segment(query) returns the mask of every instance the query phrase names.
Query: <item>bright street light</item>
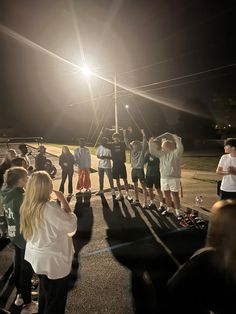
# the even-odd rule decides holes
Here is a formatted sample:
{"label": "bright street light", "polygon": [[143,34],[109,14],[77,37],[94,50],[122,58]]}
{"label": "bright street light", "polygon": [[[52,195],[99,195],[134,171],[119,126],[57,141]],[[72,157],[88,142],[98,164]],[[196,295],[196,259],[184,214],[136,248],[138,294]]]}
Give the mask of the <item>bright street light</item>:
{"label": "bright street light", "polygon": [[129,108],[129,105],[127,104],[126,103],[125,107],[128,111]]}
{"label": "bright street light", "polygon": [[84,75],[87,76],[91,75],[92,72],[90,68],[89,67],[85,65],[86,66],[83,66],[81,70]]}

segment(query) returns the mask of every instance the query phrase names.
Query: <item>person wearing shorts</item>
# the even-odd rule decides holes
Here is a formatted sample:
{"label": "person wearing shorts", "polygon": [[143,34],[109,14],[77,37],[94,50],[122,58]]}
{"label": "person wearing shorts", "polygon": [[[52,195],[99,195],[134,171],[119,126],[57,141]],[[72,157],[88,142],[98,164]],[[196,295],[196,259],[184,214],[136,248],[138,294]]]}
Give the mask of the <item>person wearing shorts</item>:
{"label": "person wearing shorts", "polygon": [[150,208],[155,207],[154,199],[155,199],[153,188],[155,188],[159,198],[160,203],[159,206],[158,210],[163,210],[165,209],[164,204],[164,199],[163,194],[161,190],[160,175],[160,162],[159,158],[153,156],[149,153],[147,153],[145,157],[145,163],[147,164],[146,177],[146,188],[147,186],[149,192],[150,200],[149,206]]}
{"label": "person wearing shorts", "polygon": [[161,149],[159,148],[155,139],[150,139],[149,144],[149,150],[152,155],[160,159],[161,186],[162,191],[164,192],[167,208],[162,214],[164,215],[172,212],[172,198],[174,205],[175,209],[175,213],[178,218],[181,217],[180,206],[180,200],[179,193],[181,185],[180,186],[181,170],[181,159],[183,152],[183,147],[182,143],[181,138],[176,135],[172,134],[173,141],[167,140],[162,141]]}
{"label": "person wearing shorts", "polygon": [[131,152],[131,166],[132,170],[131,173],[132,181],[134,184],[134,188],[136,200],[135,200],[134,204],[139,204],[139,196],[138,181],[139,181],[142,187],[144,196],[144,203],[141,207],[146,208],[148,207],[147,200],[147,191],[145,182],[144,165],[145,154],[148,146],[144,130],[140,130],[143,136],[143,140],[142,142],[138,141],[134,141],[130,143],[129,142],[127,135],[126,130],[124,130],[124,140],[127,147]]}
{"label": "person wearing shorts", "polygon": [[132,198],[129,193],[129,185],[127,179],[127,174],[125,162],[126,162],[126,147],[125,143],[121,141],[121,135],[118,133],[114,133],[112,136],[113,143],[106,143],[105,142],[104,147],[110,149],[113,163],[112,174],[113,175],[113,179],[115,179],[117,184],[118,194],[116,197],[116,200],[122,200],[123,196],[122,194],[122,190],[121,186],[120,179],[123,179],[126,192],[126,196],[127,200],[132,201]]}

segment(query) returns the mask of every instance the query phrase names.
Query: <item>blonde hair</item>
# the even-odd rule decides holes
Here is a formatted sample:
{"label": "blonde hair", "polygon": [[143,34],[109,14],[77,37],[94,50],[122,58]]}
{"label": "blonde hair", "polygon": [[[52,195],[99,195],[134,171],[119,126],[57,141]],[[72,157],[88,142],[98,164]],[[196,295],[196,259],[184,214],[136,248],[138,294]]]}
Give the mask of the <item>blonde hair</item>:
{"label": "blonde hair", "polygon": [[22,233],[25,240],[29,240],[33,235],[34,231],[38,229],[42,221],[43,209],[45,205],[49,200],[52,186],[52,181],[48,173],[44,171],[37,171],[32,174],[28,181],[25,192],[25,196],[22,204],[20,210],[20,232]]}
{"label": "blonde hair", "polygon": [[236,247],[235,243],[236,235],[236,200],[226,200],[222,201],[216,202],[212,208],[212,216],[210,225],[208,231],[206,246],[211,247],[215,249],[217,254],[222,262],[224,268],[231,272],[236,281]]}

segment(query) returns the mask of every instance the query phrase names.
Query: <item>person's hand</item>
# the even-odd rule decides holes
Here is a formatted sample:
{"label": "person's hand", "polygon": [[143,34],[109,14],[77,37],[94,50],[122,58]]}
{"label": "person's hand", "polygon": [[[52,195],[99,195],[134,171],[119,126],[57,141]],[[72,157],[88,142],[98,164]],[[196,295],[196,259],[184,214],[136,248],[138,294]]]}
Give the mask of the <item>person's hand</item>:
{"label": "person's hand", "polygon": [[229,167],[228,168],[228,173],[231,174],[236,175],[236,167],[231,166]]}
{"label": "person's hand", "polygon": [[151,142],[155,140],[155,138],[154,137],[150,137],[149,141],[151,141]]}
{"label": "person's hand", "polygon": [[60,201],[61,202],[65,200],[64,194],[60,191],[53,190],[53,191],[55,194],[59,202]]}
{"label": "person's hand", "polygon": [[145,136],[145,132],[144,129],[142,129],[140,130],[142,135]]}

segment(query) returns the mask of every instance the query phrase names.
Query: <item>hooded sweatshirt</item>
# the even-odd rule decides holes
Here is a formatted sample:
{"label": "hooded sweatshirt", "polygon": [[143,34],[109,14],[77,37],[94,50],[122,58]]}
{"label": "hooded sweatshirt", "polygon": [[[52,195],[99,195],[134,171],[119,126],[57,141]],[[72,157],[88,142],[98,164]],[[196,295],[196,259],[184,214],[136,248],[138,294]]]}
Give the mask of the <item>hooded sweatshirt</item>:
{"label": "hooded sweatshirt", "polygon": [[175,178],[181,178],[181,158],[183,154],[183,146],[181,140],[178,136],[172,135],[174,139],[176,144],[176,148],[174,150],[167,152],[163,152],[162,150],[158,150],[152,139],[149,142],[149,150],[151,155],[160,159],[160,169],[161,177],[162,179]]}
{"label": "hooded sweatshirt", "polygon": [[13,243],[20,248],[24,250],[26,243],[21,233],[20,232],[20,212],[19,214],[21,203],[22,205],[24,191],[23,189],[18,187],[14,188],[11,188],[7,187],[2,189],[1,194],[1,200],[3,204],[6,219],[8,228],[8,235],[12,243]]}

